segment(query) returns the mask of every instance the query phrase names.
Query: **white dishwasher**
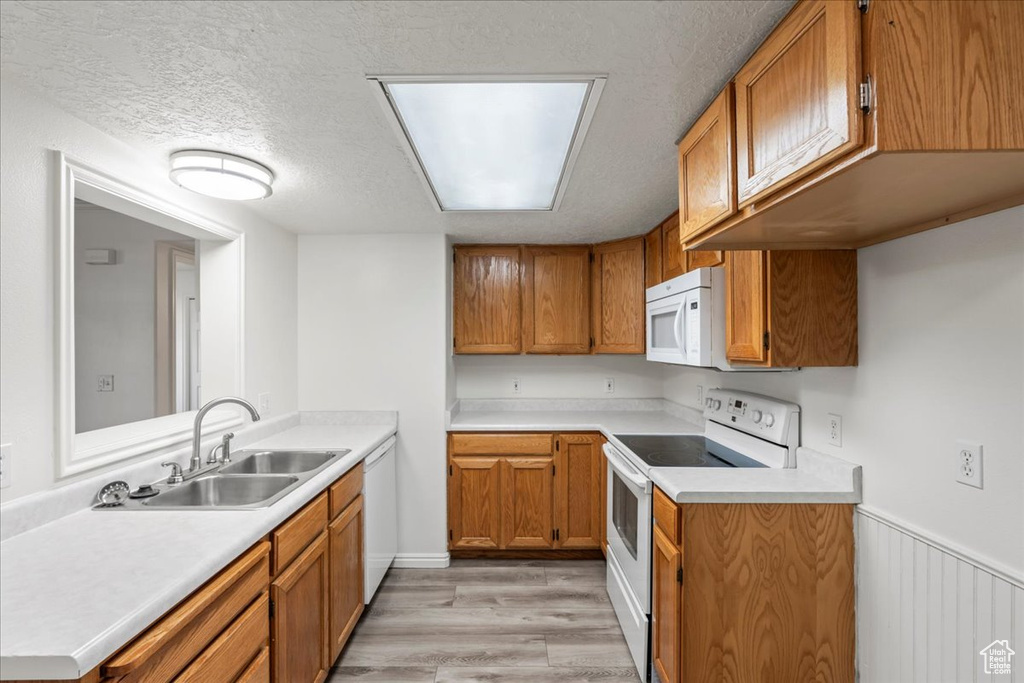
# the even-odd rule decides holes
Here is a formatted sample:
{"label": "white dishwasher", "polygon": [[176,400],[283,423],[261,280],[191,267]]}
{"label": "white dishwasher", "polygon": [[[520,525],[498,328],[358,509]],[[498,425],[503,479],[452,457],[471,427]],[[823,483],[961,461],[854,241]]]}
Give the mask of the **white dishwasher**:
{"label": "white dishwasher", "polygon": [[395,436],[392,436],[368,456],[364,462],[364,512],[365,574],[364,595],[365,603],[369,604],[397,553],[397,509]]}

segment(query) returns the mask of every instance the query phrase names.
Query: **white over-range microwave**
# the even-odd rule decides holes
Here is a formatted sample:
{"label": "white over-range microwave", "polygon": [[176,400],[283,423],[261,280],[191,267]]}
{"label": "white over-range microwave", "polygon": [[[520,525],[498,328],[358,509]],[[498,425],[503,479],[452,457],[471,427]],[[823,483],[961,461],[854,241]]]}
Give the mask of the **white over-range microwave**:
{"label": "white over-range microwave", "polygon": [[732,370],[725,358],[725,275],[722,267],[696,269],[646,290],[646,325],[647,359],[658,362]]}

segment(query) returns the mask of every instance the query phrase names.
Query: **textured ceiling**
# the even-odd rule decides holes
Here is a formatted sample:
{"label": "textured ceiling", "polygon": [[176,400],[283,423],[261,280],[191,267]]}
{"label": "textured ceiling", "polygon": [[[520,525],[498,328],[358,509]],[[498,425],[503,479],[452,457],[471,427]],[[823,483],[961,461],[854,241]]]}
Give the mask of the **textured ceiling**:
{"label": "textured ceiling", "polygon": [[[639,233],[672,211],[676,201],[675,141],[792,4],[789,0],[658,2],[97,2],[5,1],[0,4],[0,73],[47,97],[74,115],[151,154],[164,155],[183,148],[210,148],[252,157],[270,166],[278,176],[273,197],[250,206],[267,219],[294,232],[444,232],[461,239],[492,241],[587,242]],[[368,74],[460,74],[607,73],[609,79],[558,213],[452,215],[437,213],[364,77]]]}

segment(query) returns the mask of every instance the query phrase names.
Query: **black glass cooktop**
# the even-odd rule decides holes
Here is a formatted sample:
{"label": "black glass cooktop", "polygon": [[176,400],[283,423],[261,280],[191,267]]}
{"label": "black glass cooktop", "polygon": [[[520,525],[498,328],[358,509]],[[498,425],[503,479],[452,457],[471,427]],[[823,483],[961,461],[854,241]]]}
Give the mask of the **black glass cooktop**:
{"label": "black glass cooktop", "polygon": [[645,463],[653,467],[767,467],[763,463],[743,455],[701,435],[614,435],[618,440]]}

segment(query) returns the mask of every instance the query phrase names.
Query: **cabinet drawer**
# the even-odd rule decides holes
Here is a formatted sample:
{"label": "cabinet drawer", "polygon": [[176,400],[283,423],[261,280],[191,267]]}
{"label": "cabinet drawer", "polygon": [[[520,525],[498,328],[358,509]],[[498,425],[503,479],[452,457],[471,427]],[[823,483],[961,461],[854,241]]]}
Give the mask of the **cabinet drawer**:
{"label": "cabinet drawer", "polygon": [[680,511],[678,505],[659,489],[655,486],[653,500],[653,516],[657,526],[675,545],[681,543],[680,532]]}
{"label": "cabinet drawer", "polygon": [[264,541],[255,546],[100,667],[103,677],[118,678],[125,683],[168,681],[191,661],[249,605],[269,584],[269,564],[270,544]]}
{"label": "cabinet drawer", "polygon": [[552,451],[552,445],[553,435],[549,433],[543,434],[489,434],[460,433],[451,435],[451,454],[456,455],[550,455]]}
{"label": "cabinet drawer", "polygon": [[273,548],[271,560],[271,570],[274,575],[278,574],[327,528],[328,516],[328,493],[324,492],[271,533]]}
{"label": "cabinet drawer", "polygon": [[329,498],[330,508],[329,519],[333,520],[362,492],[363,484],[363,462],[359,464],[332,484],[329,489]]}
{"label": "cabinet drawer", "polygon": [[194,661],[175,679],[176,683],[201,683],[207,681],[230,681],[236,678],[269,642],[269,596],[265,593],[252,605]]}
{"label": "cabinet drawer", "polygon": [[269,683],[271,670],[270,667],[270,650],[269,646],[265,646],[237,679],[236,683]]}

